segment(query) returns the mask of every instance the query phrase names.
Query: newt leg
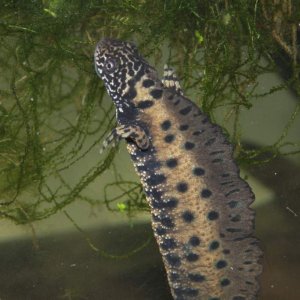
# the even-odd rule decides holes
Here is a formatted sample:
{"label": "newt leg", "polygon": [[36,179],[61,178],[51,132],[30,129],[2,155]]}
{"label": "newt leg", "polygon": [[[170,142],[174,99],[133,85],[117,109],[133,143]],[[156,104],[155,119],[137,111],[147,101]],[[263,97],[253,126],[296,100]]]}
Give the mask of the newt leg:
{"label": "newt leg", "polygon": [[178,78],[175,73],[175,72],[172,68],[167,65],[164,66],[164,71],[162,79],[162,83],[165,88],[171,89],[175,91],[177,93],[181,95],[183,95],[183,91],[179,82]]}
{"label": "newt leg", "polygon": [[100,155],[108,146],[113,145],[111,146],[116,146],[122,138],[132,140],[140,149],[145,150],[150,146],[150,141],[146,133],[143,128],[137,125],[120,125],[113,129],[109,135],[108,135],[104,141],[100,150]]}

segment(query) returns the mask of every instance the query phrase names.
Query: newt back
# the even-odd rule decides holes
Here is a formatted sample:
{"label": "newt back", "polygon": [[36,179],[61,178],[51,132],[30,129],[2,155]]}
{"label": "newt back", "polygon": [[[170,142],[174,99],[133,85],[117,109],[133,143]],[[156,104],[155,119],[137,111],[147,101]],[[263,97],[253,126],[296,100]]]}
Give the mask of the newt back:
{"label": "newt back", "polygon": [[[253,235],[254,211],[248,207],[255,199],[247,183],[240,178],[238,168],[232,159],[232,147],[227,141],[220,127],[211,123],[193,102],[183,96],[179,85],[168,70],[161,82],[155,71],[139,54],[133,44],[114,40],[105,39],[98,44],[95,54],[96,71],[104,81],[108,90],[116,105],[119,126],[113,135],[126,137],[127,146],[137,172],[141,179],[152,212],[152,225],[164,262],[172,294],[175,299],[239,300],[248,299],[256,299],[258,290],[257,276],[262,272],[259,262],[261,252]],[[107,71],[107,64],[114,67]]]}

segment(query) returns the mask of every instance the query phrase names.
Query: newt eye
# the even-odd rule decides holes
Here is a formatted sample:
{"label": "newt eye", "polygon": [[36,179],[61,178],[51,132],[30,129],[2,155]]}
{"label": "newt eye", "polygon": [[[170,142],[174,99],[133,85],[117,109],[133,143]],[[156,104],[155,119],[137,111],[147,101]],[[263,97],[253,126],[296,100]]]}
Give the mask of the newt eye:
{"label": "newt eye", "polygon": [[116,69],[118,64],[117,63],[115,60],[111,59],[107,59],[105,62],[104,67],[105,72],[109,73],[113,73]]}

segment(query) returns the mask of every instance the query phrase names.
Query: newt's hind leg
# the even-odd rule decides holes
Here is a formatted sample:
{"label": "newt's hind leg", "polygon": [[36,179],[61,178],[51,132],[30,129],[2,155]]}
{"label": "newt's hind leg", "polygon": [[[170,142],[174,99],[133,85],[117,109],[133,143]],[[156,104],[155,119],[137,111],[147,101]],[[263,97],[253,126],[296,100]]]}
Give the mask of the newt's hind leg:
{"label": "newt's hind leg", "polygon": [[172,68],[167,65],[164,66],[164,71],[162,81],[163,86],[166,88],[174,90],[177,93],[181,95],[183,95],[183,91],[179,82],[178,78],[175,73],[175,72]]}
{"label": "newt's hind leg", "polygon": [[143,128],[137,125],[120,125],[113,129],[109,135],[108,135],[104,141],[100,150],[101,154],[109,145],[116,146],[122,138],[128,139],[133,141],[140,149],[145,150],[150,146],[150,141],[146,133]]}

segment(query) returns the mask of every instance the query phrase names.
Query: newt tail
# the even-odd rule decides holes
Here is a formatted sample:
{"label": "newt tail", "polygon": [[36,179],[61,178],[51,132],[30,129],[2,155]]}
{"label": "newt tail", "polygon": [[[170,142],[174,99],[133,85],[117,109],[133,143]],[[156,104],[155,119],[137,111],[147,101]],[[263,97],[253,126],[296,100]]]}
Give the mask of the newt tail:
{"label": "newt tail", "polygon": [[259,286],[257,279],[262,270],[260,262],[261,253],[257,239],[253,236],[254,228],[254,211],[249,207],[255,198],[248,184],[240,178],[238,167],[233,160],[232,147],[227,141],[220,127],[211,123],[207,116],[203,114],[195,104],[184,96],[179,83],[173,71],[165,66],[164,78],[160,80],[154,68],[149,65],[139,53],[136,47],[131,43],[110,39],[103,39],[98,44],[95,51],[95,66],[97,74],[102,78],[108,92],[115,104],[118,127],[114,129],[105,144],[124,137],[136,170],[139,175],[151,209],[153,230],[162,256],[173,298],[179,300],[194,299],[217,300],[240,300],[257,299]]}

